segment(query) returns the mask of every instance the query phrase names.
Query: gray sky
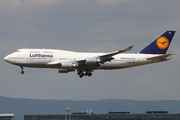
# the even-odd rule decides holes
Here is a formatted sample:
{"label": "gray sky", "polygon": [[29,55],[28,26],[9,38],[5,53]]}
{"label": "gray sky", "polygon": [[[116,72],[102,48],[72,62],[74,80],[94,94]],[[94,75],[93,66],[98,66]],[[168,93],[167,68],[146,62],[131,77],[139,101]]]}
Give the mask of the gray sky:
{"label": "gray sky", "polygon": [[[176,100],[180,100],[180,78],[180,63],[179,65],[180,59],[180,33],[179,35],[180,27],[180,0],[145,0],[147,1],[141,0],[2,0],[0,3],[0,54],[1,58],[0,63],[0,96],[4,96],[18,98],[49,99],[63,100],[65,99],[82,100],[117,99],[153,100],[171,99]],[[129,52],[138,52],[150,42],[165,30],[177,30],[168,52],[171,53],[175,53],[171,60],[167,62],[125,69],[109,71],[94,71],[92,77],[85,77],[80,79],[76,72],[65,74],[59,74],[56,69],[39,69],[25,68],[25,74],[21,76],[19,67],[8,64],[3,60],[4,56],[13,52],[20,48],[53,48],[77,51],[96,52],[110,52],[116,50],[123,49],[133,44],[134,48]]]}

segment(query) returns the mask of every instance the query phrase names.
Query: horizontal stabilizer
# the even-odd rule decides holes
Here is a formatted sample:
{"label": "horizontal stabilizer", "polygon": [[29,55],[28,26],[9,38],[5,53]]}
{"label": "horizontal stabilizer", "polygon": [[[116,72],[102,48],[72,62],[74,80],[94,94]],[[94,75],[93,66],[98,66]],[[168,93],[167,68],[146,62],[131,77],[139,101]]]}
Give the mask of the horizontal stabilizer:
{"label": "horizontal stabilizer", "polygon": [[148,58],[146,59],[149,60],[154,60],[161,59],[165,59],[171,56],[171,55],[175,55],[173,54],[165,54],[163,55],[159,55],[154,57]]}

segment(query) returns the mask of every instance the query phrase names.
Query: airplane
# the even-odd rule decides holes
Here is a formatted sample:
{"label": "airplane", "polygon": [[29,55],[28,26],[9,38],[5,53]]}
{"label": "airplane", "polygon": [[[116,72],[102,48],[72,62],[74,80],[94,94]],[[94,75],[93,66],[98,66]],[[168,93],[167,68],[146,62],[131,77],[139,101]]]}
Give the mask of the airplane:
{"label": "airplane", "polygon": [[54,49],[18,49],[17,51],[10,54],[5,57],[4,60],[9,63],[15,65],[20,66],[21,70],[21,74],[24,74],[24,67],[39,68],[57,68],[59,73],[66,73],[76,71],[80,78],[84,76],[91,76],[93,71],[96,70],[107,70],[120,69],[138,66],[155,63],[160,62],[167,61],[172,57],[170,56],[174,54],[166,54],[167,51],[169,47],[173,37],[176,31],[165,31],[159,36],[139,52],[137,53],[129,53],[125,54],[124,52],[130,51],[133,47],[134,46],[130,46],[125,49],[107,53],[96,53],[78,52],[62,50]]}

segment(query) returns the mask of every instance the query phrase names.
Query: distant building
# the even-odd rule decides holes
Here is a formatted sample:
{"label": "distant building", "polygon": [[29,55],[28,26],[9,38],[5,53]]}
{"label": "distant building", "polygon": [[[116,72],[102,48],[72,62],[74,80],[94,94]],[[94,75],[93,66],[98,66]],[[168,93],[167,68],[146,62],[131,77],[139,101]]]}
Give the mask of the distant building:
{"label": "distant building", "polygon": [[14,114],[0,114],[0,120],[13,120],[14,116]]}
{"label": "distant building", "polygon": [[128,112],[111,112],[108,114],[88,114],[84,112],[68,114],[46,114],[28,115],[24,115],[24,120],[180,120],[180,113],[176,113],[170,114],[172,113],[156,112],[158,111],[154,112],[151,111],[150,113],[135,114],[131,114]]}

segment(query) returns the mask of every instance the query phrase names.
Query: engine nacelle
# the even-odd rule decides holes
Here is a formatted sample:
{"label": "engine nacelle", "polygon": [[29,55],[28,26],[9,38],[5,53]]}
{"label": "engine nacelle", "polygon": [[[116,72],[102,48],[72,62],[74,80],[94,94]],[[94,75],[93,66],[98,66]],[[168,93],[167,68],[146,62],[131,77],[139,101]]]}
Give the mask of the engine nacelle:
{"label": "engine nacelle", "polygon": [[87,58],[86,60],[86,64],[89,65],[95,65],[100,62],[100,58]]}
{"label": "engine nacelle", "polygon": [[77,67],[78,65],[74,63],[68,62],[63,62],[65,63],[61,63],[61,69],[71,69]]}
{"label": "engine nacelle", "polygon": [[59,69],[59,73],[66,73],[71,72],[76,70],[74,70],[62,69]]}

